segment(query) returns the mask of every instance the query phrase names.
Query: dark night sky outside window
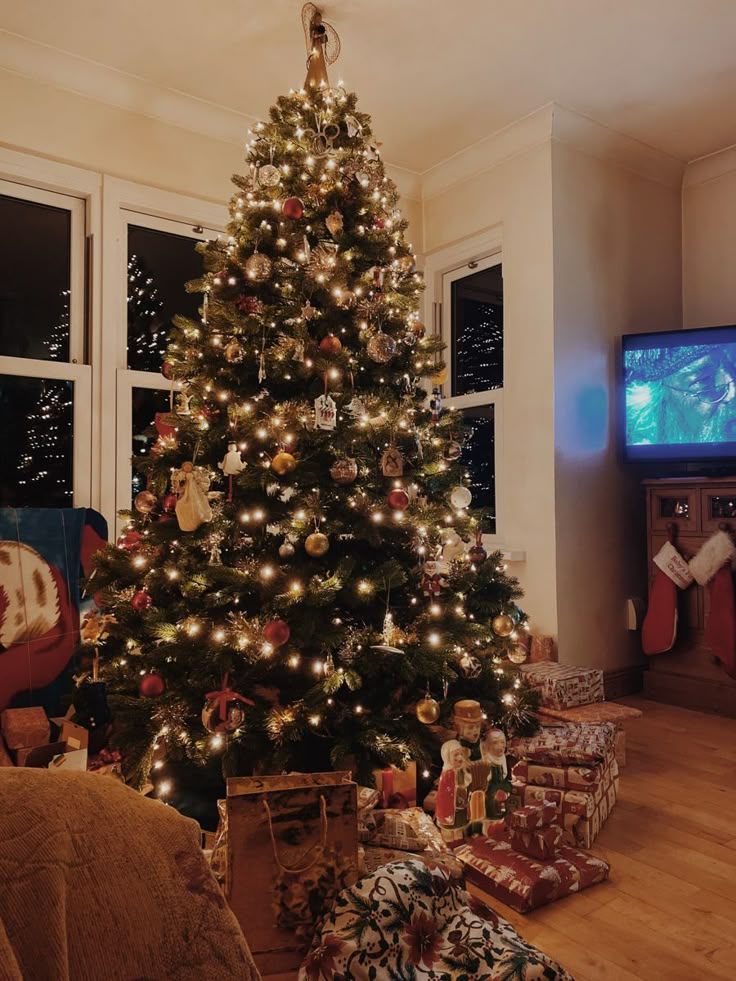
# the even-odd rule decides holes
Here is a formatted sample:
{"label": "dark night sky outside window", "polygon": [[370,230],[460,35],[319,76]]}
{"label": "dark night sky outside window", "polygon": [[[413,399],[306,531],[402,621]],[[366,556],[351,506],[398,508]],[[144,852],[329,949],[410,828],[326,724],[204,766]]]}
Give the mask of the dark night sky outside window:
{"label": "dark night sky outside window", "polygon": [[183,284],[202,275],[202,259],[195,249],[197,241],[192,238],[133,225],[128,226],[128,367],[135,370],[160,371],[172,318],[178,313],[199,320],[198,310],[202,299],[200,294],[187,293]]}
{"label": "dark night sky outside window", "polygon": [[452,395],[459,396],[496,389],[503,386],[503,283],[500,266],[495,266],[455,281],[452,285],[452,324],[453,366]]}
{"label": "dark night sky outside window", "polygon": [[168,393],[163,391],[136,387],[132,391],[132,454],[133,458],[132,477],[132,498],[142,490],[146,490],[146,476],[136,468],[135,458],[139,456],[147,456],[157,437],[155,433],[148,432],[154,424],[156,412],[168,413],[170,410]]}

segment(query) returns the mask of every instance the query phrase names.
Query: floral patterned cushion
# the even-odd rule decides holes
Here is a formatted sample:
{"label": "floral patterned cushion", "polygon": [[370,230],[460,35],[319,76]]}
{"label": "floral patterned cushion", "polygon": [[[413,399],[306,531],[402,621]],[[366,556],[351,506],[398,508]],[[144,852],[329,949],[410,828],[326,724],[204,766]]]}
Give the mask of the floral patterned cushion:
{"label": "floral patterned cushion", "polygon": [[517,981],[573,981],[569,974],[551,959],[520,938],[511,925],[467,893],[440,868],[433,869],[414,859],[384,866],[341,893],[300,970],[299,981],[362,981],[366,979],[425,979],[429,981],[468,981],[472,978],[513,978]]}

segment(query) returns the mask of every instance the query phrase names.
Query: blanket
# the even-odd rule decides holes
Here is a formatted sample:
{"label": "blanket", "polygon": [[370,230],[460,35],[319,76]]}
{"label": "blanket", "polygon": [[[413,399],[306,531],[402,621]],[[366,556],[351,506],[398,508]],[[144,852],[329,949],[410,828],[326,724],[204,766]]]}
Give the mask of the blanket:
{"label": "blanket", "polygon": [[161,981],[221,981],[226,978],[253,981],[260,978],[242,933],[206,863],[199,845],[199,825],[159,802],[146,799],[116,780],[88,773],[0,768],[0,981],[131,981],[144,978]]}

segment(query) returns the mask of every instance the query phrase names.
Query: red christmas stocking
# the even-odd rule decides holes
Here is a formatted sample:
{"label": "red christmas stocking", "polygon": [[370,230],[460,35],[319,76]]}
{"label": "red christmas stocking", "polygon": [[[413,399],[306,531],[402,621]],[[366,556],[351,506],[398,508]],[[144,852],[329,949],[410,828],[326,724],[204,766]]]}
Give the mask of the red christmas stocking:
{"label": "red christmas stocking", "polygon": [[710,611],[704,634],[704,643],[722,663],[727,673],[732,677],[736,677],[736,603],[734,597],[734,588],[730,563],[721,567],[709,584]]}
{"label": "red christmas stocking", "polygon": [[704,643],[722,663],[730,676],[736,677],[736,603],[730,562],[736,557],[736,548],[729,534],[720,530],[708,540],[690,562],[689,567],[695,579],[709,590],[710,611],[704,634]]}
{"label": "red christmas stocking", "polygon": [[677,587],[663,570],[658,569],[649,594],[648,608],[642,627],[642,647],[645,654],[650,655],[662,653],[671,649],[675,643],[677,624]]}
{"label": "red christmas stocking", "polygon": [[678,600],[677,591],[678,587],[684,589],[692,583],[693,578],[687,564],[670,540],[662,547],[653,560],[658,569],[650,591],[647,613],[642,628],[642,647],[645,654],[652,655],[666,652],[674,646],[676,635],[678,614],[677,609]]}

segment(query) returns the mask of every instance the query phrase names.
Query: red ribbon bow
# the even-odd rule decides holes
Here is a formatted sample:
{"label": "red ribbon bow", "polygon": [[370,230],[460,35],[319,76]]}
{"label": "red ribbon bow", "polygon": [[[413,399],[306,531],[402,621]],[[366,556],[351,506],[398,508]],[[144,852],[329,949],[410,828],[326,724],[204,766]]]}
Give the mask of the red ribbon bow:
{"label": "red ribbon bow", "polygon": [[228,681],[229,673],[225,673],[221,689],[207,694],[206,697],[208,700],[212,699],[216,700],[218,710],[221,718],[225,718],[227,714],[227,703],[232,700],[236,700],[242,703],[247,704],[253,707],[255,703],[249,699],[232,690],[228,685]]}

